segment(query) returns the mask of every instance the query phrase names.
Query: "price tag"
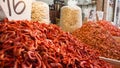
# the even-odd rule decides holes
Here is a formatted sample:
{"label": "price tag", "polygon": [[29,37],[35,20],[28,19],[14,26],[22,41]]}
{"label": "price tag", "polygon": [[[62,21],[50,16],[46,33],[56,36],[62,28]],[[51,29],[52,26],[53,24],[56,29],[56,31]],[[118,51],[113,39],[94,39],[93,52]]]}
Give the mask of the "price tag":
{"label": "price tag", "polygon": [[4,16],[2,17],[6,17],[10,20],[23,20],[28,19],[26,20],[31,20],[31,12],[32,0],[0,0],[0,4],[1,8],[3,11],[4,12],[0,12],[0,14],[3,13],[6,15]]}

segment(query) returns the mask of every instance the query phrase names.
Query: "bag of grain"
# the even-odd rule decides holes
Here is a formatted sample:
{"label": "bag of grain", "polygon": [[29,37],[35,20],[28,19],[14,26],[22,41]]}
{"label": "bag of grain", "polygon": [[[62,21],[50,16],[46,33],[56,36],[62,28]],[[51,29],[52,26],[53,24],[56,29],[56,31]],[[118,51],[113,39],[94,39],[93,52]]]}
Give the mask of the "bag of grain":
{"label": "bag of grain", "polygon": [[32,21],[39,21],[40,23],[44,23],[49,24],[50,23],[49,12],[49,8],[48,4],[45,3],[41,1],[36,1],[32,3],[32,16],[31,17]]}
{"label": "bag of grain", "polygon": [[75,0],[69,0],[68,2],[68,6],[63,6],[61,9],[61,13],[60,22],[60,26],[63,30],[67,32],[71,32],[78,28],[80,28],[82,25],[82,13],[81,8],[76,5],[77,3],[77,1]]}

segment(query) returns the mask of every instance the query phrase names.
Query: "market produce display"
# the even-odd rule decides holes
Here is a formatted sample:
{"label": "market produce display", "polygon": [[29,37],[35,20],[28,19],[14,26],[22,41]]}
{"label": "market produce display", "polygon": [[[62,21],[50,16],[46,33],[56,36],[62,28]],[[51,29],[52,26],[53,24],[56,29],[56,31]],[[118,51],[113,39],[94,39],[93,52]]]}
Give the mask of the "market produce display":
{"label": "market produce display", "polygon": [[0,22],[0,68],[111,68],[113,67],[104,61],[99,59],[98,57],[98,53],[88,48],[87,47],[86,45],[79,42],[78,40],[68,33],[63,32],[61,29],[56,26],[51,24],[52,25],[41,24],[37,22],[32,22],[24,20],[25,21],[11,21],[5,20],[2,22]]}
{"label": "market produce display", "polygon": [[89,23],[86,23],[80,28],[73,32],[72,34],[78,38],[80,40],[85,43],[89,45],[89,47],[95,50],[98,50],[99,51],[101,56],[108,58],[116,59],[120,60],[120,44],[118,44],[114,38],[112,36],[109,31],[108,31],[104,28],[100,26],[96,23],[92,22],[87,22]]}
{"label": "market produce display", "polygon": [[97,24],[98,24],[103,27],[103,28],[107,30],[114,36],[119,36],[120,38],[120,29],[110,23],[109,21],[101,20],[102,21],[98,21]]}

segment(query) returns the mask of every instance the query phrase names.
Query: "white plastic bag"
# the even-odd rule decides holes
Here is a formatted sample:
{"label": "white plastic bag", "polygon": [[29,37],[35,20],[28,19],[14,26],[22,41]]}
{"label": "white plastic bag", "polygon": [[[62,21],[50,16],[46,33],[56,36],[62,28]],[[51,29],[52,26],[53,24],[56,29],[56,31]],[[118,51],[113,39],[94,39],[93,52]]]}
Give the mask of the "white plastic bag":
{"label": "white plastic bag", "polygon": [[103,20],[103,16],[104,12],[102,11],[97,11],[98,20]]}
{"label": "white plastic bag", "polygon": [[39,21],[40,23],[44,23],[49,24],[50,23],[49,12],[49,8],[48,4],[45,3],[41,1],[36,1],[32,3],[32,16],[31,17],[32,21]]}
{"label": "white plastic bag", "polygon": [[64,31],[68,32],[72,32],[78,28],[80,28],[82,25],[82,13],[81,8],[76,5],[78,3],[74,0],[69,0],[68,2],[68,6],[63,6],[61,9],[61,13],[60,22],[60,26]]}

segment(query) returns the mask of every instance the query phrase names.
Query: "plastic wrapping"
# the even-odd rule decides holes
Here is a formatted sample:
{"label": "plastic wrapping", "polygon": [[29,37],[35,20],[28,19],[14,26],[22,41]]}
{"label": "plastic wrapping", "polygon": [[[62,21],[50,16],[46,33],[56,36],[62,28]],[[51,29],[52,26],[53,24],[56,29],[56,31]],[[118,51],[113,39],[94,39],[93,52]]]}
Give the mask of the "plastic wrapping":
{"label": "plastic wrapping", "polygon": [[76,5],[74,0],[72,3],[72,1],[70,2],[69,0],[68,5],[69,6],[64,6],[61,8],[61,12],[60,25],[63,30],[67,32],[71,32],[78,28],[82,26],[82,13],[81,8]]}
{"label": "plastic wrapping", "polygon": [[45,3],[41,1],[36,1],[32,3],[32,17],[31,15],[32,21],[39,21],[40,23],[44,23],[49,24],[50,23],[49,12],[49,8],[48,4]]}

